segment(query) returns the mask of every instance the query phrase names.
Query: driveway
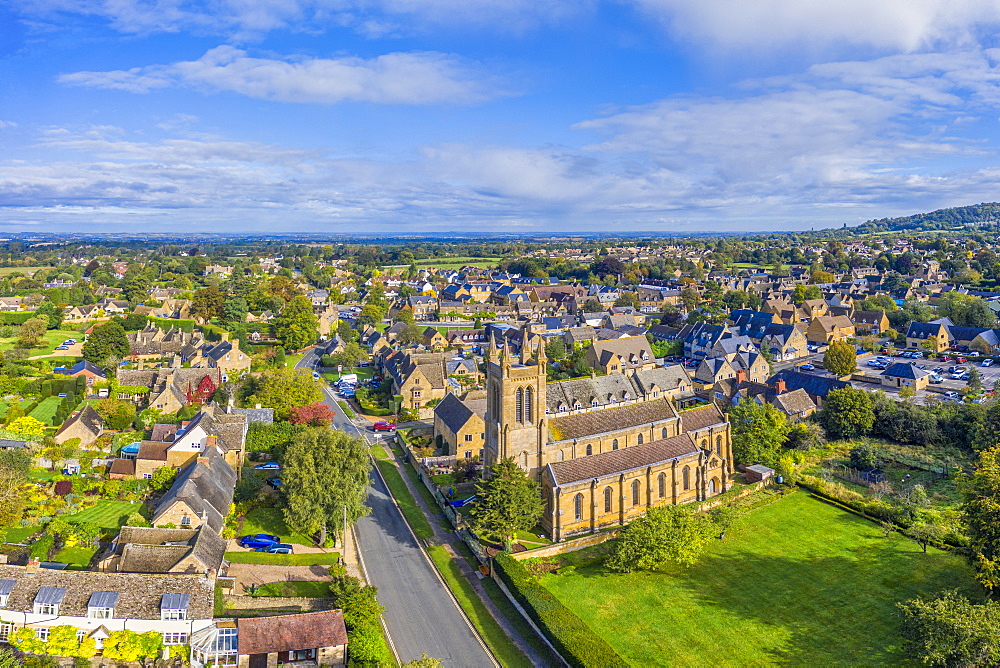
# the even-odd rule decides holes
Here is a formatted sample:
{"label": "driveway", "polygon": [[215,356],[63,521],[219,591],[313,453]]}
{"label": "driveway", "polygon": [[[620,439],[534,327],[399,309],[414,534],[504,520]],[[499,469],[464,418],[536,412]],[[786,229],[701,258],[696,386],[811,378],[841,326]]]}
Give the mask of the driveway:
{"label": "driveway", "polygon": [[329,566],[320,565],[306,566],[287,566],[233,563],[228,570],[228,575],[235,578],[236,584],[235,592],[243,594],[248,586],[288,581],[311,582],[330,581],[332,579],[327,570]]}

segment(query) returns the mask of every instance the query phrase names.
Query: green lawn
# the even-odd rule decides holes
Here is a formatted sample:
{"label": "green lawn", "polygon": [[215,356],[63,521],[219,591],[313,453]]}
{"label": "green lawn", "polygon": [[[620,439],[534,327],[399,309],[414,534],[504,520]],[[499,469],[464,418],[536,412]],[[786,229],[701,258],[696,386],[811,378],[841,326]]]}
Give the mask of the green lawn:
{"label": "green lawn", "polygon": [[60,404],[63,399],[56,397],[48,397],[40,402],[31,412],[30,416],[35,418],[42,422],[46,425],[50,425]]}
{"label": "green lawn", "polygon": [[346,401],[337,401],[337,403],[344,412],[347,418],[352,420],[357,416]]}
{"label": "green lawn", "polygon": [[276,508],[259,508],[249,512],[246,517],[243,526],[241,535],[264,533],[279,536],[283,542],[305,545],[313,545],[314,541],[311,537],[292,533],[284,521],[282,511]]}
{"label": "green lawn", "polygon": [[371,447],[372,456],[378,460],[387,460],[391,459],[390,455],[386,451],[381,442],[373,442],[370,447]]}
{"label": "green lawn", "polygon": [[896,534],[886,538],[879,526],[799,492],[752,512],[722,541],[714,541],[699,563],[689,568],[670,565],[655,573],[611,574],[601,568],[599,557],[608,548],[601,546],[566,555],[565,562],[578,566],[574,575],[543,575],[541,582],[634,665],[694,666],[699,665],[900,665],[906,658],[900,648],[896,603],[951,588],[980,596],[961,557],[932,549],[925,555],[915,543]]}
{"label": "green lawn", "polygon": [[402,513],[418,538],[431,538],[434,534],[433,530],[405,483],[400,473],[392,461],[379,459],[376,463],[390,491],[401,509]]}
{"label": "green lawn", "polygon": [[530,667],[532,664],[500,627],[461,570],[460,566],[452,558],[444,546],[434,545],[425,549],[468,617],[494,654],[505,668],[515,666]]}
{"label": "green lawn", "polygon": [[11,527],[0,533],[0,542],[15,543],[21,543],[40,529],[37,527]]}
{"label": "green lawn", "polygon": [[67,563],[69,568],[73,570],[82,570],[86,569],[98,548],[91,546],[76,546],[72,547],[65,547],[56,554],[54,561],[59,562]]}
{"label": "green lawn", "polygon": [[336,552],[317,553],[295,554],[288,555],[252,552],[226,552],[225,559],[231,563],[278,565],[296,566],[309,565],[331,565],[339,563],[340,554]]}
{"label": "green lawn", "polygon": [[329,582],[282,581],[263,585],[256,590],[254,596],[261,597],[288,597],[321,598],[330,596]]}
{"label": "green lawn", "polygon": [[85,523],[94,524],[104,529],[118,529],[126,520],[128,516],[134,512],[139,512],[143,507],[143,503],[133,503],[125,501],[114,501],[106,500],[100,502],[96,505],[74,514],[65,516],[66,520],[73,523]]}

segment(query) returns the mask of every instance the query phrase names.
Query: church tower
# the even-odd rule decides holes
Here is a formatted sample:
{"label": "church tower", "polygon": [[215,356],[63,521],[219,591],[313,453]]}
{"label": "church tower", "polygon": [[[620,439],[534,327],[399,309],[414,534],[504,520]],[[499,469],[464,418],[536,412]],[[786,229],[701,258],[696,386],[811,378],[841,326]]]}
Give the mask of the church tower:
{"label": "church tower", "polygon": [[534,478],[540,476],[543,448],[547,438],[546,395],[546,360],[543,337],[537,337],[537,343],[529,343],[527,327],[522,332],[522,342],[520,356],[511,355],[508,345],[500,350],[491,336],[486,374],[487,403],[486,424],[485,465],[487,470],[498,460],[511,457]]}

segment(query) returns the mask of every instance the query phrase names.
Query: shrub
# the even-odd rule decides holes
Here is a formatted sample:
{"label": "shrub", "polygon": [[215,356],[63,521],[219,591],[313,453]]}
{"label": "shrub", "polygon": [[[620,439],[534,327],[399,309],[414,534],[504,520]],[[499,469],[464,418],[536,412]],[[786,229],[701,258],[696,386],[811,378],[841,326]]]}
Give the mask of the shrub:
{"label": "shrub", "polygon": [[509,554],[503,553],[497,556],[494,562],[501,580],[505,583],[515,598],[524,608],[569,665],[577,667],[593,667],[628,666],[627,662],[602,638],[596,634],[574,613],[567,608],[550,592],[540,585],[523,564],[514,559]]}

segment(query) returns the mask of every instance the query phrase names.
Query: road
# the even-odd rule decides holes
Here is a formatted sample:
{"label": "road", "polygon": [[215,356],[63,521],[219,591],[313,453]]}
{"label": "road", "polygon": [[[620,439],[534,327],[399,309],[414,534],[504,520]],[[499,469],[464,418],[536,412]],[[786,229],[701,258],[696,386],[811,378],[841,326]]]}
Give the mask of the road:
{"label": "road", "polygon": [[[384,618],[393,646],[401,663],[420,658],[422,653],[441,660],[448,667],[473,667],[497,665],[473,631],[467,618],[452,597],[410,530],[379,475],[373,470],[369,501],[372,513],[358,521],[355,530],[363,563],[370,583],[379,589],[378,600],[386,609]],[[325,402],[336,414],[333,427],[352,434],[368,436],[346,417],[329,388],[325,390]],[[314,368],[318,361],[316,354],[311,351],[299,361],[297,367]]]}

